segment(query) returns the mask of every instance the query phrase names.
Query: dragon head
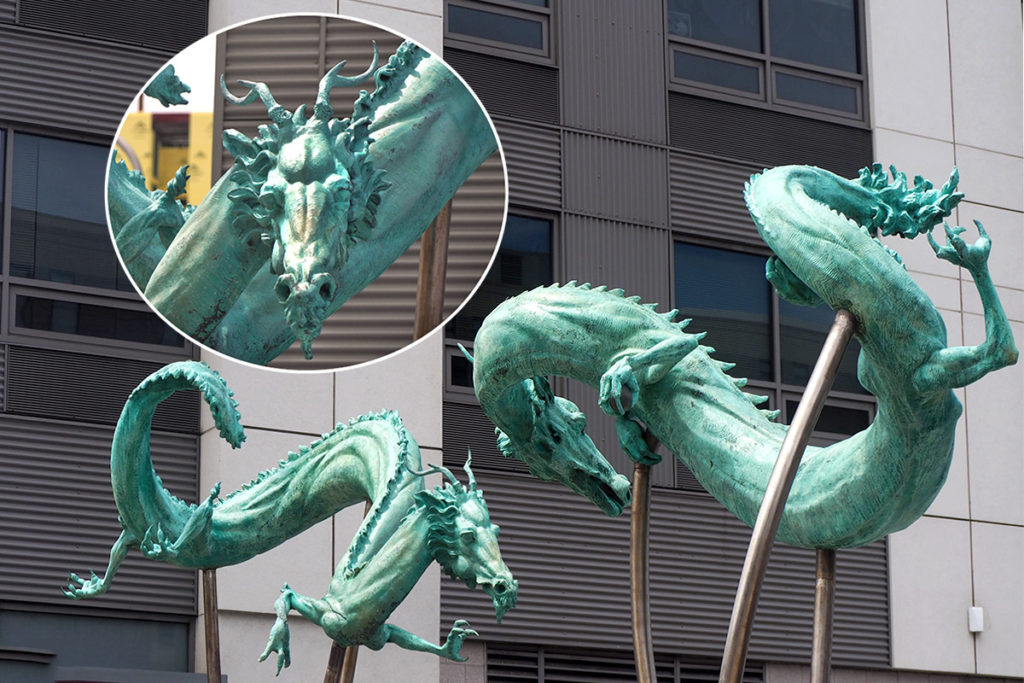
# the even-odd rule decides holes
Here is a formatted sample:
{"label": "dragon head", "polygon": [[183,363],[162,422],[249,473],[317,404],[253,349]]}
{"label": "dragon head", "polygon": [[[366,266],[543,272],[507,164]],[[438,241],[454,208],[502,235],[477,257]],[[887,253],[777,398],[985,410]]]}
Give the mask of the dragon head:
{"label": "dragon head", "polygon": [[347,62],[338,63],[322,79],[311,119],[306,117],[305,104],[292,113],[276,102],[265,83],[238,81],[250,90],[243,98],[232,95],[221,77],[223,94],[230,102],[241,105],[261,99],[273,124],[261,126],[259,139],[251,139],[235,130],[224,131],[224,147],[235,156],[237,167],[230,178],[239,186],[227,195],[236,204],[242,225],[254,221],[265,231],[262,240],[272,245],[270,270],[277,278],[273,293],[283,307],[286,320],[299,340],[307,359],[312,357],[311,343],[319,335],[323,320],[331,313],[338,288],[338,275],[347,261],[350,247],[358,240],[369,238],[383,191],[389,187],[382,170],[375,170],[368,152],[370,141],[367,130],[370,120],[365,116],[351,122],[334,119],[329,93],[333,87],[359,85],[372,76],[377,67],[378,53],[374,44],[374,58],[367,71],[356,77],[343,77],[337,74]]}
{"label": "dragon head", "polygon": [[471,456],[463,467],[468,476],[468,486],[463,486],[448,468],[433,466],[430,471],[441,471],[450,481],[450,485],[418,492],[415,499],[427,512],[429,521],[428,544],[432,555],[451,577],[462,580],[472,589],[479,585],[492,599],[498,623],[516,603],[518,584],[502,559],[498,543],[499,526],[491,523],[487,506],[470,467]]}
{"label": "dragon head", "polygon": [[515,441],[500,430],[496,430],[499,448],[505,456],[524,461],[534,476],[546,481],[557,480],[594,503],[609,516],[618,516],[630,500],[630,485],[628,479],[615,471],[586,433],[586,416],[575,404],[568,400],[554,395],[547,380],[539,376],[523,381],[529,399],[533,421],[529,438],[525,441]]}

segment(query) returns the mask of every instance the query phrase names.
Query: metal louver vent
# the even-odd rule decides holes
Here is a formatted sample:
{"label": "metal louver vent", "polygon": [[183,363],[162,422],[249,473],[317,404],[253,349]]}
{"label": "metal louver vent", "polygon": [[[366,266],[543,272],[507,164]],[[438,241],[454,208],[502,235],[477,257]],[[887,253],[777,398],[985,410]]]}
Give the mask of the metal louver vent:
{"label": "metal louver vent", "polygon": [[[872,134],[869,130],[754,107],[676,93],[669,93],[669,126],[670,144],[674,147],[737,159],[748,160],[764,166],[791,164],[807,164],[819,166],[845,177],[856,177],[859,169],[873,161]],[[714,121],[715,125],[705,125],[709,121]]]}
{"label": "metal louver vent", "polygon": [[485,54],[447,48],[444,52],[444,60],[467,81],[491,115],[504,115],[546,123],[559,124],[559,73],[557,68],[500,58]]}
{"label": "metal louver vent", "polygon": [[[487,649],[487,683],[509,683],[527,681],[542,683],[627,683],[637,680],[633,657],[605,652],[562,650],[546,648],[526,648],[520,649],[489,645]],[[716,683],[719,679],[719,662],[715,660],[694,660],[686,658],[656,657],[656,675],[658,683]],[[748,662],[741,683],[760,683],[764,680],[763,665],[758,662]]]}
{"label": "metal louver vent", "polygon": [[[116,423],[126,400],[134,388],[146,377],[162,367],[161,363],[15,346],[9,346],[6,370],[7,412],[19,414],[112,425]],[[153,421],[154,428],[195,434],[199,426],[199,392],[175,392],[157,408]]]}
{"label": "metal louver vent", "polygon": [[63,0],[20,0],[18,17],[19,23],[29,26],[72,33],[117,42],[142,45],[177,52],[206,35],[208,2],[204,0],[178,0],[171,4],[158,0],[80,0],[70,3]]}
{"label": "metal louver vent", "polygon": [[478,405],[445,402],[443,406],[443,440],[446,465],[461,467],[469,451],[473,453],[473,469],[494,469],[506,471],[528,472],[526,465],[519,461],[503,456],[496,446],[495,428]]}

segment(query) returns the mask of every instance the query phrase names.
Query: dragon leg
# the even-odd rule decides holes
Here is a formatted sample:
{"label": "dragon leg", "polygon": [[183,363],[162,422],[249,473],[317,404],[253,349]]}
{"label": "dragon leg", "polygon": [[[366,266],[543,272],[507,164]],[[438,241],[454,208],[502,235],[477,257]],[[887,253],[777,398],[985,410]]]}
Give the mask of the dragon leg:
{"label": "dragon leg", "polygon": [[159,524],[150,527],[141,542],[140,549],[148,559],[166,561],[173,558],[177,555],[180,548],[203,542],[202,536],[207,535],[211,528],[214,504],[219,495],[221,485],[219,481],[211,490],[210,494],[204,502],[194,508],[179,537],[172,542]]}
{"label": "dragon leg", "polygon": [[456,620],[444,643],[440,645],[436,645],[412,633],[391,624],[384,624],[381,628],[380,638],[375,639],[366,645],[372,649],[379,649],[387,642],[391,642],[405,649],[417,651],[422,651],[438,655],[454,661],[466,661],[459,653],[466,637],[479,635],[476,631],[470,628],[468,622],[464,620]]}
{"label": "dragon leg", "polygon": [[632,404],[635,405],[639,400],[641,385],[654,384],[665,376],[680,360],[699,346],[699,342],[707,334],[703,332],[695,335],[683,333],[660,342],[645,351],[622,358],[615,362],[601,377],[599,404],[603,411],[610,415],[625,415],[629,409],[622,404],[622,393],[624,388],[629,389],[632,395]]}
{"label": "dragon leg", "polygon": [[66,596],[73,599],[79,599],[97,596],[105,592],[109,589],[114,575],[127,554],[128,550],[138,544],[138,540],[128,529],[124,528],[111,549],[109,563],[103,577],[97,577],[94,572],[89,579],[83,579],[70,572],[68,586],[62,589]]}
{"label": "dragon leg", "polygon": [[990,372],[1015,363],[1018,357],[1010,326],[1000,302],[988,270],[987,262],[991,247],[991,241],[980,222],[975,221],[980,236],[973,245],[967,245],[960,236],[965,228],[945,226],[947,245],[939,246],[929,233],[929,242],[938,257],[965,268],[970,272],[977,288],[983,305],[986,333],[986,340],[978,345],[946,348],[935,351],[916,372],[913,379],[916,386],[923,391],[943,390],[970,384]]}

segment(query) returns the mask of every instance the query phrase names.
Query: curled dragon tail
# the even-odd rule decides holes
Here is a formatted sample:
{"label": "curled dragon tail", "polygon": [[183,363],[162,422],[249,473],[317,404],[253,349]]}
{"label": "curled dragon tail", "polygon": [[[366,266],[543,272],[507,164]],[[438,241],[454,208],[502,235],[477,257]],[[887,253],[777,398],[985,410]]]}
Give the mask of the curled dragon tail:
{"label": "curled dragon tail", "polygon": [[203,534],[208,529],[220,486],[215,486],[209,497],[201,505],[188,504],[165,489],[153,466],[150,449],[150,436],[153,416],[158,405],[177,391],[198,388],[207,403],[221,436],[236,449],[246,439],[232,393],[218,374],[203,363],[185,361],[168,365],[148,377],[132,392],[123,409],[116,428],[111,449],[111,477],[114,496],[123,530],[113,547],[105,576],[82,579],[72,573],[64,594],[76,599],[98,595],[106,591],[117,569],[131,547],[140,547],[148,557],[183,565],[188,563],[176,562],[176,546]]}

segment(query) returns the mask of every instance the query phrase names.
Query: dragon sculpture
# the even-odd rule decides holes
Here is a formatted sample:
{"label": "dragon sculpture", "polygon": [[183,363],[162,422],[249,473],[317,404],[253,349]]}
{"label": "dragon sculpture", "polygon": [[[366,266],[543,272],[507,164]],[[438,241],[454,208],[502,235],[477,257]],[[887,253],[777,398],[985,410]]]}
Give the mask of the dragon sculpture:
{"label": "dragon sculpture", "polygon": [[[463,638],[476,633],[462,620],[456,622],[444,644],[437,646],[385,621],[433,560],[472,588],[479,586],[491,596],[498,619],[516,603],[518,585],[501,559],[497,543],[498,527],[490,522],[487,507],[467,461],[468,487],[461,485],[447,469],[434,466],[422,472],[419,448],[394,411],[365,415],[340,425],[310,445],[303,447],[235,492],[220,500],[218,483],[200,505],[189,505],[165,490],[152,465],[149,446],[152,417],[159,403],[176,391],[195,388],[203,394],[221,436],[236,449],[245,439],[234,399],[221,377],[203,364],[189,361],[170,364],[144,380],[129,397],[117,426],[112,444],[111,479],[122,531],[112,548],[106,574],[84,579],[72,573],[64,594],[76,600],[100,595],[109,589],[115,572],[131,548],[138,548],[146,557],[189,569],[221,567],[240,563],[270,549],[350,505],[369,500],[370,509],[330,583],[328,593],[319,601],[297,595],[286,584],[275,606],[278,616],[263,660],[273,651],[278,653],[278,671],[290,661],[286,614],[290,607],[321,626],[327,635],[343,645],[364,644],[377,650],[388,642],[458,660]],[[451,484],[427,490],[422,475],[442,471]]]}
{"label": "dragon sculpture", "polygon": [[[334,66],[321,80],[311,117],[303,104],[292,113],[276,102],[265,82],[238,81],[249,91],[235,97],[220,79],[226,100],[239,105],[261,100],[270,120],[254,139],[234,130],[224,131],[223,146],[236,160],[196,209],[184,214],[169,241],[165,215],[154,216],[157,203],[166,211],[176,202],[170,188],[164,197],[139,192],[137,179],[114,160],[109,171],[108,202],[115,241],[130,274],[151,304],[187,336],[238,359],[265,365],[298,338],[307,359],[325,318],[374,280],[422,234],[434,217],[469,176],[498,146],[488,118],[469,89],[441,60],[408,41],[379,69],[377,51],[367,71],[353,78],[339,75],[346,62]],[[372,93],[360,92],[350,118],[336,119],[330,96],[333,87],[357,86],[372,77],[376,87]]]}
{"label": "dragon sculpture", "polygon": [[[964,228],[945,226],[946,244],[940,247],[929,233],[961,201],[956,170],[940,189],[918,176],[909,189],[904,175],[891,168],[892,182],[877,164],[850,181],[816,167],[782,166],[753,176],[746,187],[746,202],[760,234],[773,252],[765,274],[783,298],[795,303],[848,309],[856,317],[861,348],[857,378],[877,399],[877,415],[870,427],[828,448],[807,448],[781,519],[777,539],[792,545],[816,548],[856,547],[908,526],[923,514],[942,486],[951,462],[955,424],[963,409],[952,391],[1016,361],[1018,353],[986,265],[992,243],[978,222],[979,239],[968,245],[961,236]],[[705,334],[685,332],[688,320],[675,322],[677,311],[662,313],[621,291],[572,283],[535,289],[502,303],[486,318],[474,341],[474,386],[482,407],[497,427],[499,449],[507,456],[523,460],[538,478],[560,480],[610,514],[619,514],[627,491],[584,432],[585,420],[575,405],[551,394],[545,375],[567,375],[599,389],[602,410],[617,417],[617,431],[622,448],[634,461],[652,463],[659,459],[645,446],[640,421],[688,467],[704,487],[743,522],[753,525],[787,427],[773,422],[777,414],[756,408],[767,398],[743,392],[746,380],[726,374],[734,365],[712,358],[714,349],[701,343]],[[907,273],[898,256],[878,239],[879,234],[909,238],[926,233],[937,256],[971,272],[985,311],[986,340],[975,347],[948,347],[941,314]]]}

